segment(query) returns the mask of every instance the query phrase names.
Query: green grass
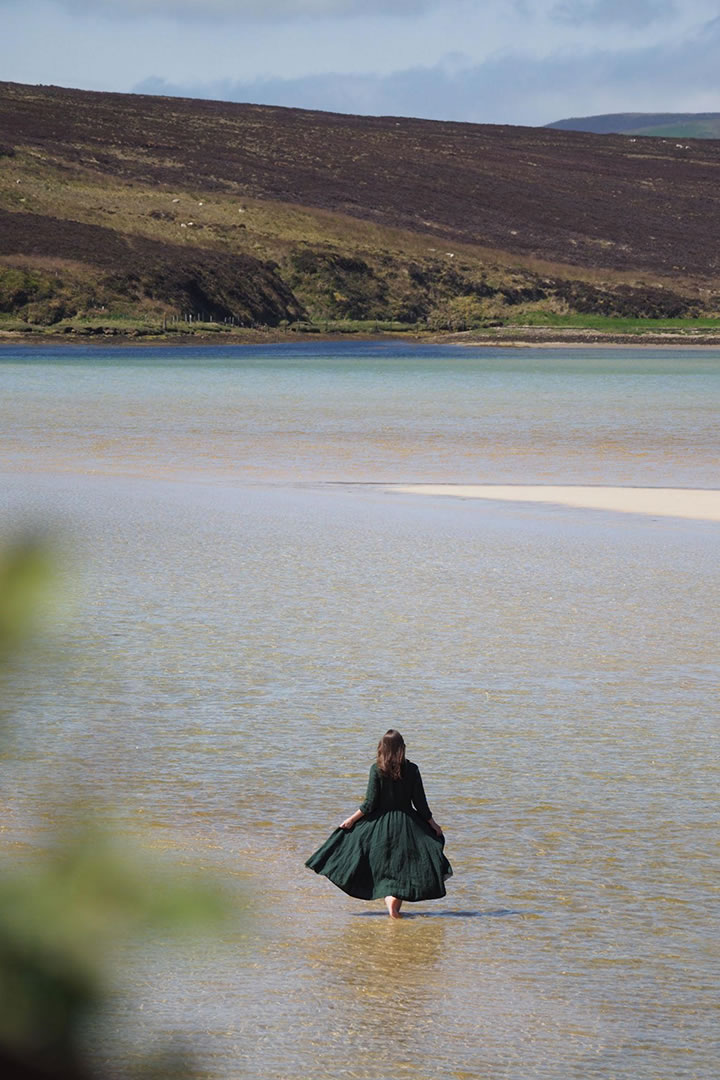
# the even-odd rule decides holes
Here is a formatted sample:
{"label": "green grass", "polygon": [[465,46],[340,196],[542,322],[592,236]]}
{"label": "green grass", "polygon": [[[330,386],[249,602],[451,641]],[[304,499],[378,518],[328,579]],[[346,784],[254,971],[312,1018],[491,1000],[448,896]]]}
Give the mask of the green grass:
{"label": "green grass", "polygon": [[626,318],[597,315],[563,314],[537,311],[532,313],[525,312],[507,320],[507,325],[515,325],[577,329],[588,329],[607,332],[637,334],[649,333],[667,330],[672,330],[689,332],[697,330],[720,331],[720,318],[701,317],[697,318]]}
{"label": "green grass", "polygon": [[21,320],[11,313],[4,313],[0,312],[0,330],[8,332],[21,332],[28,329],[28,324]]}
{"label": "green grass", "polygon": [[394,333],[404,333],[419,330],[417,325],[397,321],[369,320],[328,320],[318,319],[311,323],[297,324],[292,325],[290,329],[296,332],[353,334]]}
{"label": "green grass", "polygon": [[642,126],[628,130],[625,134],[669,138],[720,139],[720,121],[713,119],[703,120],[697,119],[662,125],[654,125]]}
{"label": "green grass", "polygon": [[[148,337],[169,339],[217,336],[242,342],[260,340],[269,335],[336,335],[413,334],[423,336],[430,331],[427,325],[378,320],[318,320],[284,325],[273,330],[266,328],[251,329],[210,322],[165,321],[161,318],[137,318],[108,312],[99,317],[82,317],[67,319],[52,325],[34,325],[0,312],[0,330],[16,333],[31,333],[51,337],[67,337],[73,335],[102,337],[103,333],[133,337]],[[499,329],[548,328],[560,331],[587,330],[608,334],[644,336],[666,331],[682,335],[703,332],[720,334],[720,318],[674,319],[636,319],[533,311],[503,321]],[[478,328],[471,332],[501,337],[497,327]],[[431,334],[436,339],[438,331]]]}

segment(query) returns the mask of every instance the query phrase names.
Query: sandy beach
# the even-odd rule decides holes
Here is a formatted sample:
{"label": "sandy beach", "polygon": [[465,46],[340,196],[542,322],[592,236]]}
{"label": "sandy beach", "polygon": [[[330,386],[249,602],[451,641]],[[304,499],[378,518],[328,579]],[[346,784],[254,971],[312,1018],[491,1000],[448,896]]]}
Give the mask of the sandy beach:
{"label": "sandy beach", "polygon": [[720,522],[720,490],[667,488],[533,485],[420,484],[416,485],[388,485],[387,490],[399,493],[559,505],[580,508]]}

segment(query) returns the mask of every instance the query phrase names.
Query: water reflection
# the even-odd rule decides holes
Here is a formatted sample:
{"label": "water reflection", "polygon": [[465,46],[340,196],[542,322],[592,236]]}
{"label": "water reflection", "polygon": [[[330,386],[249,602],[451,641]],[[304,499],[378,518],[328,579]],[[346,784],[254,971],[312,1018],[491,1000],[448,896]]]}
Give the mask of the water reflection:
{"label": "water reflection", "polygon": [[404,1074],[403,1062],[428,1060],[422,1049],[439,984],[442,980],[443,955],[447,945],[446,924],[429,920],[391,921],[386,914],[384,923],[373,919],[353,919],[320,942],[315,942],[308,951],[309,962],[325,983],[327,996],[333,1001],[336,1023],[330,1038],[346,1056],[351,1047],[351,1058],[370,1056],[389,1070],[386,1075],[395,1076]]}
{"label": "water reflection", "polygon": [[[385,987],[393,986],[399,973],[431,976],[431,970],[438,964],[445,939],[445,928],[415,924],[421,913],[396,921],[388,918],[387,913],[371,911],[358,914],[360,918],[353,918],[322,942],[321,953],[313,960],[328,972],[355,984],[359,977],[376,980]],[[375,925],[374,917],[382,915],[382,926]]]}
{"label": "water reflection", "polygon": [[[403,909],[403,919],[432,918],[456,918],[460,919],[481,918],[494,918],[512,916],[536,915],[536,912],[531,912],[507,909],[487,910],[440,910],[416,911]],[[387,917],[386,913],[379,911],[355,912],[355,917]]]}

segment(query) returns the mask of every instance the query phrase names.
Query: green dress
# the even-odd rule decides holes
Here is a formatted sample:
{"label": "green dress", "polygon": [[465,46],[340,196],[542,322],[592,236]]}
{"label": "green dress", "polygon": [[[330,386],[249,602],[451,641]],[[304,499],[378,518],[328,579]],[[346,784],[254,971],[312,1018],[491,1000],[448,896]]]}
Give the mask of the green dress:
{"label": "green dress", "polygon": [[418,767],[406,760],[401,780],[393,780],[381,772],[375,763],[371,766],[366,796],[360,807],[364,815],[348,831],[338,827],[304,865],[325,876],[344,892],[359,899],[370,900],[391,895],[408,902],[439,898],[446,894],[444,881],[452,875],[452,869],[444,853],[444,840],[427,823],[431,817]]}

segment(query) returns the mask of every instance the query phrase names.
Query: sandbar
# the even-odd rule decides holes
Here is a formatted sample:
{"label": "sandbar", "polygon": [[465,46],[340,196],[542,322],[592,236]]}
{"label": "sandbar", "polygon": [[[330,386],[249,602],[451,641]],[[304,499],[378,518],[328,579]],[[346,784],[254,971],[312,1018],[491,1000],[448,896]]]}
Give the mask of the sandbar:
{"label": "sandbar", "polygon": [[720,522],[720,490],[709,489],[659,488],[650,487],[526,485],[421,484],[402,485],[385,485],[386,490],[398,493],[518,502],[550,504],[578,508]]}

